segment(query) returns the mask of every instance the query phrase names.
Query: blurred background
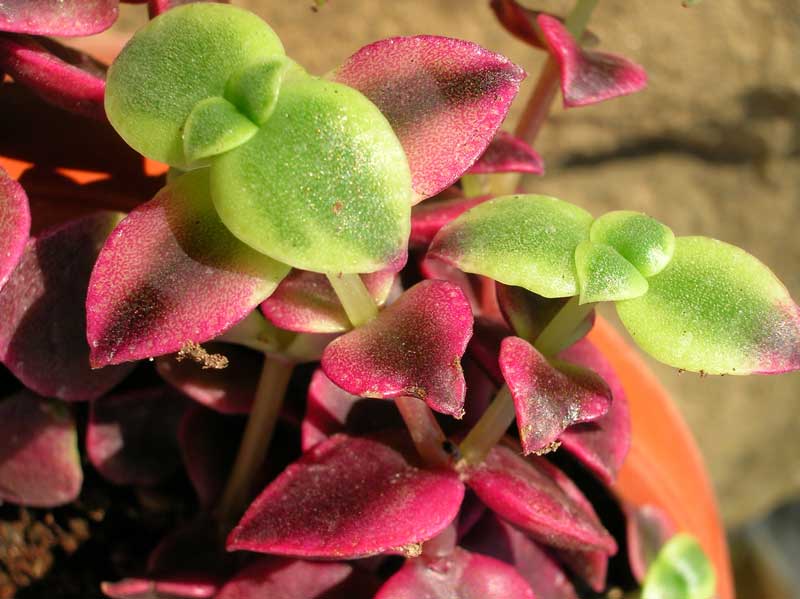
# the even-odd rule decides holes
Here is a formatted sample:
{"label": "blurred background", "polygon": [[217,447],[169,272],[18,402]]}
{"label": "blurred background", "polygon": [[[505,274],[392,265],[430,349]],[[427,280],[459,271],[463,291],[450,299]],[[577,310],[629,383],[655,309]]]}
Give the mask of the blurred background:
{"label": "blurred background", "polygon": [[[646,67],[650,81],[647,91],[594,106],[564,111],[557,106],[535,145],[548,166],[546,176],[527,179],[526,190],[550,194],[581,205],[596,215],[619,207],[644,211],[670,225],[678,235],[702,234],[737,244],[770,265],[795,298],[800,300],[800,240],[795,228],[800,221],[800,2],[793,0],[708,0],[690,9],[677,0],[601,0],[589,27],[601,40],[599,48],[627,56]],[[800,373],[769,377],[704,377],[649,363],[671,393],[694,432],[707,463],[732,540],[739,596],[745,599],[800,597],[795,565],[800,555],[800,511],[794,503],[800,498]],[[312,72],[327,73],[363,44],[388,36],[431,33],[468,39],[508,56],[530,73],[506,128],[515,122],[545,56],[509,36],[495,20],[486,0],[330,0],[320,7],[312,0],[233,0],[263,16],[283,39],[288,54]],[[128,32],[146,20],[144,7],[126,5],[118,28]],[[527,6],[565,15],[572,3],[553,0],[522,1]]]}

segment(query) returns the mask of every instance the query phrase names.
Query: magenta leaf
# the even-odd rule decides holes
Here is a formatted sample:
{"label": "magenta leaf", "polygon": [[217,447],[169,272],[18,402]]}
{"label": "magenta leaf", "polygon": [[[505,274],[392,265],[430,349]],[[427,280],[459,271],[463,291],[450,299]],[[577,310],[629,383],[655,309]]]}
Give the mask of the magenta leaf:
{"label": "magenta leaf", "polygon": [[6,0],[0,6],[0,31],[58,36],[85,36],[98,33],[110,27],[118,16],[118,0]]}
{"label": "magenta leaf", "polygon": [[[297,462],[289,466],[254,502],[228,538],[228,550],[244,550],[308,557],[347,559],[388,552],[419,555],[421,543],[435,536],[454,520],[463,498],[465,488],[455,472],[447,470],[424,470],[410,463],[403,453],[379,440],[336,435],[311,449]],[[404,451],[413,455],[413,449],[404,447]]]}
{"label": "magenta leaf", "polygon": [[[299,332],[314,333],[332,333],[345,331],[351,328],[350,322],[333,289],[325,275],[308,271],[293,270],[278,286],[274,293],[260,305],[265,317],[275,325],[283,329]],[[387,299],[395,278],[396,269],[387,269],[360,276],[378,306],[383,305]]]}
{"label": "magenta leaf", "polygon": [[191,575],[181,576],[176,579],[157,580],[148,578],[129,578],[116,582],[104,582],[100,585],[103,593],[108,597],[113,599],[211,599],[220,588],[220,583],[214,578],[201,573]]}
{"label": "magenta leaf", "polygon": [[381,40],[359,50],[334,72],[333,78],[360,91],[376,104],[387,118],[398,136],[408,157],[416,203],[441,191],[458,179],[483,153],[502,122],[525,74],[521,69],[506,59],[471,42],[436,36],[422,35]]}
{"label": "magenta leaf", "polygon": [[590,370],[572,364],[555,361],[551,363],[528,342],[518,337],[507,337],[501,344],[499,364],[514,401],[518,428],[523,449],[526,454],[542,450],[554,442],[569,425],[596,419],[608,412],[612,399],[611,391],[601,377]]}
{"label": "magenta leaf", "polygon": [[87,300],[87,335],[92,349],[91,360],[96,367],[175,352],[188,342],[203,342],[215,337],[243,318],[272,293],[290,268],[258,253],[235,238],[220,221],[208,193],[208,169],[191,171],[173,181],[150,201],[133,211],[114,231],[101,251],[90,282]]}
{"label": "magenta leaf", "polygon": [[460,362],[472,332],[473,317],[470,305],[463,293],[456,285],[442,281],[423,281],[405,292],[398,300],[383,311],[373,321],[332,341],[323,354],[322,367],[328,377],[341,388],[352,394],[364,397],[389,398],[412,396],[423,400],[434,410],[459,418],[463,416],[465,384]]}
{"label": "magenta leaf", "polygon": [[77,445],[77,434],[73,418],[67,406],[57,401],[44,399],[24,390],[0,401],[0,500],[33,507],[52,507],[68,503],[77,498],[81,488],[83,477]]}
{"label": "magenta leaf", "polygon": [[499,131],[491,142],[482,156],[466,171],[470,174],[489,174],[514,172],[535,174],[539,175],[544,174],[544,163],[540,155],[525,141],[505,131]]}
{"label": "magenta leaf", "polygon": [[411,224],[411,231],[409,241],[410,246],[416,248],[427,248],[440,229],[449,222],[476,205],[491,199],[490,195],[468,198],[460,197],[460,190],[452,188],[453,192],[447,191],[443,192],[429,201],[416,206],[412,209]]}
{"label": "magenta leaf", "polygon": [[[102,121],[106,120],[103,104],[105,85],[104,77],[94,62],[77,52],[60,46],[61,54],[79,64],[72,64],[51,51],[35,39],[20,37],[0,37],[0,69],[5,70],[18,83],[27,87],[44,100],[58,107]],[[89,69],[79,68],[83,64],[89,65]]]}
{"label": "magenta leaf", "polygon": [[608,485],[612,484],[628,452],[631,442],[631,425],[628,403],[622,385],[608,361],[590,341],[583,339],[560,354],[559,358],[593,370],[609,385],[613,399],[607,414],[591,422],[573,425],[563,432],[559,438],[564,449],[571,453],[603,482]]}
{"label": "magenta leaf", "polygon": [[177,434],[178,424],[187,404],[166,386],[158,388],[140,389],[103,397],[92,402],[87,430],[86,445],[88,457],[97,470],[108,480],[119,485],[153,485],[164,479],[177,469],[180,463]]}
{"label": "magenta leaf", "polygon": [[142,0],[148,2],[148,10],[150,18],[154,18],[170,9],[183,5],[195,2],[202,2],[204,1],[222,3],[229,3],[229,0]]}
{"label": "magenta leaf", "polygon": [[593,513],[587,511],[582,503],[576,502],[562,487],[562,480],[568,478],[545,459],[540,457],[522,458],[506,446],[495,446],[483,463],[469,472],[467,483],[487,506],[506,520],[531,534],[537,541],[556,547],[583,551],[600,550],[610,553],[617,551],[613,537],[598,523]]}
{"label": "magenta leaf", "polygon": [[656,506],[650,505],[634,506],[629,504],[624,510],[627,522],[626,534],[629,565],[634,576],[640,583],[644,581],[648,568],[656,558],[662,546],[678,531],[675,525],[666,513]]}
{"label": "magenta leaf", "polygon": [[[504,28],[516,38],[536,48],[546,49],[545,43],[536,23],[537,16],[544,13],[539,11],[526,8],[522,6],[515,0],[491,0],[490,5],[498,20]],[[599,41],[593,33],[585,31],[580,42],[585,45],[596,45]],[[562,22],[562,18],[550,15]]]}
{"label": "magenta leaf", "polygon": [[551,54],[558,64],[561,74],[561,84],[564,106],[568,108],[588,105],[612,98],[637,92],[647,85],[647,75],[642,67],[620,56],[608,53],[583,50],[560,21],[544,13],[536,18]]}
{"label": "magenta leaf", "polygon": [[452,554],[434,561],[422,559],[407,560],[405,565],[382,586],[375,599],[450,599],[456,597],[460,599],[537,599],[526,581],[509,565],[493,558],[457,548]]}
{"label": "magenta leaf", "polygon": [[0,166],[0,290],[2,288],[21,257],[28,239],[31,221],[27,195],[21,185],[15,181]]}
{"label": "magenta leaf", "polygon": [[46,232],[28,242],[20,262],[0,292],[0,359],[25,386],[42,395],[71,401],[88,400],[101,396],[126,377],[134,365],[92,370],[89,361],[90,349],[85,336],[85,310],[86,290],[92,268],[101,245],[123,215],[113,212],[97,212]]}

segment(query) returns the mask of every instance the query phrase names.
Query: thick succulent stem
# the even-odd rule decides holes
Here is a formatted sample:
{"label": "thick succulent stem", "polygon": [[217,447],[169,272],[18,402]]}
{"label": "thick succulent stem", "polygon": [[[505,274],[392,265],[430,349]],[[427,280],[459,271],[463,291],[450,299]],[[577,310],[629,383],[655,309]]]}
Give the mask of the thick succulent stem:
{"label": "thick succulent stem", "polygon": [[349,319],[355,328],[374,319],[378,313],[378,307],[358,274],[328,274],[327,276]]}
{"label": "thick succulent stem", "polygon": [[562,307],[552,320],[548,323],[537,337],[533,345],[539,352],[546,356],[552,356],[565,349],[572,340],[572,334],[587,317],[595,307],[596,303],[579,304],[579,296],[574,296]]}

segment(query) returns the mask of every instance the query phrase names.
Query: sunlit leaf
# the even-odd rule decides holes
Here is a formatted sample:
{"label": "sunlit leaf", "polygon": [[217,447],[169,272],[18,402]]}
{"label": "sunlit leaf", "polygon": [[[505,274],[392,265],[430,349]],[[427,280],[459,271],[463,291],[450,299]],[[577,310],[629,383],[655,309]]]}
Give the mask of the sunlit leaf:
{"label": "sunlit leaf", "polygon": [[118,16],[118,0],[35,0],[5,0],[0,6],[0,31],[7,31],[40,35],[67,36],[84,36],[98,33],[110,27]]}
{"label": "sunlit leaf", "polygon": [[596,219],[592,224],[590,232],[590,240],[594,243],[606,244],[612,247],[629,262],[635,266],[644,277],[651,277],[664,269],[674,254],[675,238],[672,230],[658,221],[642,213],[621,210],[609,212]]}
{"label": "sunlit leaf", "polygon": [[671,539],[662,549],[648,571],[642,590],[642,599],[707,599],[715,594],[716,578],[713,566],[696,539],[687,534],[679,534]]}
{"label": "sunlit leaf", "polygon": [[580,304],[607,301],[615,301],[635,298],[645,294],[648,288],[648,283],[636,267],[619,254],[614,248],[609,245],[587,241],[583,241],[577,247],[575,253],[575,260],[579,285]]}

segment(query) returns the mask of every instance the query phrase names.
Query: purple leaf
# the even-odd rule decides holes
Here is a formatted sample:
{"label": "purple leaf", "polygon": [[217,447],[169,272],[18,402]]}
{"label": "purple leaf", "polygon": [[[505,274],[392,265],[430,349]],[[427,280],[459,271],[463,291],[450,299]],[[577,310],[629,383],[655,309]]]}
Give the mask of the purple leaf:
{"label": "purple leaf", "polygon": [[134,365],[94,370],[90,369],[89,350],[85,335],[85,305],[87,284],[101,244],[123,215],[111,212],[99,212],[70,222],[29,241],[18,265],[0,292],[0,312],[4,315],[0,322],[0,359],[25,386],[39,394],[71,401],[88,400],[101,396],[126,377]]}
{"label": "purple leaf", "polygon": [[535,174],[540,175],[544,174],[544,163],[540,155],[525,141],[505,131],[499,131],[491,142],[482,156],[466,171],[470,174],[489,174],[514,172]]}
{"label": "purple leaf", "polygon": [[[491,0],[490,5],[498,20],[504,28],[516,38],[536,48],[547,49],[536,23],[537,16],[544,13],[540,11],[525,8],[515,0]],[[593,33],[586,31],[581,38],[582,44],[591,46],[596,45],[599,41]],[[549,15],[562,22],[562,18]]]}
{"label": "purple leaf", "polygon": [[148,10],[150,18],[154,18],[170,9],[183,5],[195,2],[206,2],[229,3],[229,0],[141,0],[148,3]]}
{"label": "purple leaf", "polygon": [[[367,556],[385,552],[419,554],[421,543],[435,536],[454,520],[463,498],[464,487],[455,472],[447,470],[425,470],[411,464],[401,452],[378,440],[336,435],[311,449],[297,462],[287,468],[254,502],[228,538],[228,550],[244,550],[309,557],[347,559]],[[403,447],[412,455],[413,449]]]}
{"label": "purple leaf", "polygon": [[518,337],[508,337],[502,341],[499,361],[500,367],[514,400],[518,428],[523,449],[526,454],[542,450],[554,442],[569,425],[596,419],[608,412],[612,399],[611,390],[601,377],[590,370],[572,364],[556,361],[552,364],[529,343]]}
{"label": "purple leaf", "polygon": [[178,423],[186,408],[186,402],[166,387],[139,389],[101,398],[92,402],[87,430],[86,447],[89,459],[102,476],[117,485],[154,485],[174,472],[180,463],[177,435]]}
{"label": "purple leaf", "polygon": [[575,501],[562,487],[563,481],[568,479],[563,473],[543,458],[535,457],[524,459],[506,446],[497,446],[492,449],[484,462],[469,472],[467,483],[487,506],[503,518],[526,531],[542,543],[556,547],[583,551],[600,550],[610,554],[616,552],[616,544],[610,534],[598,523],[594,514],[587,512],[583,505]]}
{"label": "purple leaf", "polygon": [[0,401],[0,500],[35,507],[52,507],[68,503],[77,498],[81,488],[83,477],[77,445],[77,434],[73,418],[68,408],[59,402],[42,398],[24,390]]}
{"label": "purple leaf", "polygon": [[432,409],[459,418],[463,416],[465,383],[460,361],[472,333],[473,318],[470,305],[463,293],[456,285],[441,281],[423,281],[405,292],[398,300],[383,311],[373,321],[332,341],[323,354],[322,367],[328,377],[341,388],[352,394],[364,397],[389,398],[411,396],[424,400]]}
{"label": "purple leaf", "polygon": [[591,589],[598,593],[602,592],[606,585],[609,558],[607,553],[603,551],[584,551],[556,550],[556,554],[559,560],[571,571],[577,576],[586,582]]}
{"label": "purple leaf", "polygon": [[[0,37],[0,69],[5,70],[18,83],[27,87],[44,100],[58,107],[102,121],[106,120],[103,104],[105,85],[104,76],[98,72],[97,65],[82,54],[59,45],[55,42],[47,42],[59,46],[63,54],[79,64],[72,64],[51,51],[35,39],[20,37]],[[91,70],[79,67],[85,63]]]}
{"label": "purple leaf", "polygon": [[0,31],[6,31],[39,35],[66,36],[85,36],[98,33],[110,27],[118,16],[118,0],[23,0],[6,0],[0,6]]}
{"label": "purple leaf", "polygon": [[387,118],[401,141],[409,160],[416,203],[441,191],[458,179],[483,153],[502,122],[525,74],[521,69],[506,59],[471,42],[436,36],[423,35],[382,40],[360,49],[334,72],[334,79],[359,90],[377,105]]}
{"label": "purple leaf", "polygon": [[490,195],[468,198],[460,197],[460,189],[452,192],[443,192],[429,201],[416,206],[412,209],[411,224],[411,231],[409,241],[410,247],[427,248],[440,229],[449,222],[476,205],[491,199]]}
{"label": "purple leaf", "polygon": [[[332,333],[346,331],[351,328],[350,322],[333,289],[325,275],[301,270],[293,270],[280,284],[272,295],[261,304],[261,309],[266,318],[280,328],[292,331],[311,333]],[[396,269],[387,269],[373,273],[361,275],[363,282],[378,305],[383,305],[388,298],[396,273]]]}
{"label": "purple leaf", "polygon": [[175,352],[189,341],[200,343],[215,337],[243,318],[272,293],[289,268],[258,253],[235,238],[219,220],[208,193],[208,169],[200,169],[186,174],[172,182],[150,201],[133,211],[113,232],[100,253],[89,286],[87,301],[87,335],[92,349],[91,360],[96,367]]}
{"label": "purple leaf", "polygon": [[607,414],[591,422],[573,425],[563,432],[559,438],[564,448],[572,454],[604,483],[608,485],[612,484],[628,452],[631,442],[631,424],[628,403],[622,385],[608,361],[590,341],[583,339],[560,354],[558,358],[589,368],[599,375],[609,386],[613,399]]}
{"label": "purple leaf", "polygon": [[404,566],[382,586],[375,599],[450,599],[456,597],[460,599],[536,599],[528,583],[509,565],[495,559],[457,548],[452,554],[435,561],[420,559],[407,560]]}
{"label": "purple leaf", "polygon": [[228,366],[221,369],[205,368],[191,359],[184,359],[180,361],[173,355],[160,357],[155,360],[156,370],[163,379],[176,389],[195,401],[222,414],[249,414],[256,391],[259,375],[264,359],[264,355],[233,344],[210,343],[203,346],[208,353],[224,355],[228,360]]}
{"label": "purple leaf", "polygon": [[676,526],[666,513],[656,506],[650,505],[636,506],[628,505],[624,510],[627,521],[626,533],[629,564],[633,575],[639,583],[643,582],[650,564],[655,560],[662,546],[674,535],[678,532]]}
{"label": "purple leaf", "polygon": [[555,59],[560,69],[563,103],[566,108],[588,105],[612,98],[637,92],[647,85],[647,75],[642,67],[620,56],[602,52],[582,50],[561,22],[554,18],[542,13],[536,18],[551,54]]}
{"label": "purple leaf", "polygon": [[27,195],[21,185],[15,181],[0,166],[0,290],[2,288],[21,257],[28,239],[31,221]]}

